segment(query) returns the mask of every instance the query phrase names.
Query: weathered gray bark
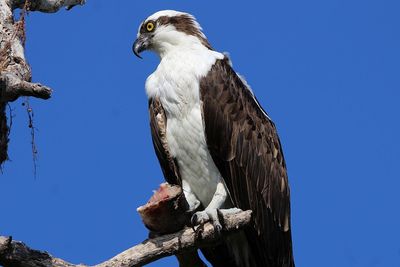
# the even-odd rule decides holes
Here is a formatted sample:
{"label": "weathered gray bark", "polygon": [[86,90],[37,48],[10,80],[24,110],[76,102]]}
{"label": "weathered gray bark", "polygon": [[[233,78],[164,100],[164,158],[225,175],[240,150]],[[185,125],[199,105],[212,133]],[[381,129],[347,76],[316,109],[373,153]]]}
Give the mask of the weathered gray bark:
{"label": "weathered gray bark", "polygon": [[14,101],[21,96],[31,96],[43,99],[48,99],[51,95],[51,88],[37,83],[31,83],[32,76],[30,67],[25,58],[24,51],[25,34],[24,27],[24,16],[22,15],[20,21],[15,21],[13,14],[14,9],[20,8],[26,11],[57,12],[62,6],[66,7],[83,4],[85,0],[0,0],[0,166],[8,157],[7,153],[9,129],[7,125],[7,121],[5,109],[8,102]]}
{"label": "weathered gray bark", "polygon": [[[215,235],[214,228],[210,223],[206,223],[201,234],[197,234],[190,228],[186,228],[177,233],[165,235],[143,241],[143,242],[125,251],[106,261],[94,266],[97,267],[123,267],[142,266],[161,258],[172,255],[194,251],[199,248],[215,245],[221,240],[221,236]],[[13,241],[9,238],[0,236],[0,264],[6,267],[22,266],[27,267],[63,267],[88,266],[86,265],[75,265],[54,257],[46,252],[29,249],[23,242]],[[230,233],[242,228],[251,223],[251,211],[244,211],[239,213],[230,215],[224,215],[223,219],[224,229],[221,235],[227,235]]]}
{"label": "weathered gray bark", "polygon": [[[87,1],[85,0],[30,0],[30,6],[29,10],[32,11],[38,11],[48,13],[52,13],[57,12],[60,8],[65,7],[68,9],[76,5],[82,5]],[[13,8],[13,9],[18,8],[22,8],[24,5],[26,1],[24,0],[8,0]]]}

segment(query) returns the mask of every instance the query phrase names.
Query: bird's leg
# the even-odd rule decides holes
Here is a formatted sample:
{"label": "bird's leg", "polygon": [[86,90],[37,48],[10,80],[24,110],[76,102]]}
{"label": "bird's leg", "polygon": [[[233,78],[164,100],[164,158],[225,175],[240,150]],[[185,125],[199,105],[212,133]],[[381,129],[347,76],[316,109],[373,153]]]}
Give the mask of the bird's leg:
{"label": "bird's leg", "polygon": [[225,185],[221,181],[217,185],[216,190],[211,201],[207,207],[203,211],[199,211],[194,214],[191,219],[192,225],[202,225],[209,221],[213,224],[216,234],[219,234],[222,229],[222,226],[220,222],[218,214],[220,213],[225,214],[232,213],[236,213],[241,210],[236,208],[232,209],[220,209],[224,205],[228,195]]}
{"label": "bird's leg", "polygon": [[192,214],[197,211],[200,207],[201,206],[201,202],[200,202],[192,191],[188,183],[184,180],[182,182],[182,187],[186,200],[187,201],[189,205],[189,209],[187,212],[187,213]]}
{"label": "bird's leg", "polygon": [[[182,182],[182,186],[185,196],[187,203],[188,201],[189,206],[189,210],[187,211],[188,217],[193,217],[195,213],[196,212],[201,208],[202,208],[201,202],[200,202],[192,191],[188,183],[184,180]],[[199,227],[198,226],[196,230],[195,227],[191,219],[191,226],[193,230],[195,233],[195,239],[198,239],[202,232],[203,227]]]}

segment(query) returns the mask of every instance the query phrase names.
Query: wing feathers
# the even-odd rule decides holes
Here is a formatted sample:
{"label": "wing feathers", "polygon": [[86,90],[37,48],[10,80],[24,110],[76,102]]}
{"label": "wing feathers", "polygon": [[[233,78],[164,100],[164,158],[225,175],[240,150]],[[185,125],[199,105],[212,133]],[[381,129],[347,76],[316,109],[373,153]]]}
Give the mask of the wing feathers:
{"label": "wing feathers", "polygon": [[290,225],[290,194],[287,179],[286,167],[279,139],[274,124],[266,115],[253,95],[231,68],[226,60],[218,60],[206,76],[200,83],[200,94],[203,110],[203,117],[207,143],[212,157],[226,183],[233,201],[236,206],[242,209],[253,209],[255,230],[247,230],[250,240],[256,240],[252,245],[261,266],[294,266],[292,252]]}
{"label": "wing feathers", "polygon": [[150,125],[152,137],[153,144],[154,148],[165,178],[168,183],[181,185],[181,179],[178,166],[176,159],[171,156],[168,146],[166,135],[167,120],[166,117],[165,112],[158,98],[153,98],[149,100]]}

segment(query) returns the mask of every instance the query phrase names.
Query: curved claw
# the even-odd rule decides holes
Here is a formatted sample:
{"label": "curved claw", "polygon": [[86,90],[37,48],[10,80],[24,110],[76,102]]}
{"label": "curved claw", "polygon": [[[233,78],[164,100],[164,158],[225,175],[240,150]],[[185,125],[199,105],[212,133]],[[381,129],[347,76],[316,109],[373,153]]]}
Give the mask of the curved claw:
{"label": "curved claw", "polygon": [[195,235],[195,240],[200,239],[204,229],[204,224],[200,225],[199,225],[195,231],[194,229]]}
{"label": "curved claw", "polygon": [[221,224],[217,223],[215,223],[213,224],[214,228],[214,235],[216,236],[220,236],[223,228]]}
{"label": "curved claw", "polygon": [[[242,210],[238,208],[232,208],[228,209],[204,209],[206,210],[196,212],[192,215],[191,220],[191,226],[193,230],[196,234],[196,238],[197,238],[201,235],[204,224],[209,221],[213,224],[214,228],[215,235],[221,235],[221,233],[223,229],[223,227],[220,222],[219,218],[222,217],[221,218],[226,215],[235,214],[241,212]],[[196,229],[196,226],[200,226],[198,227]]]}
{"label": "curved claw", "polygon": [[220,235],[223,228],[219,220],[219,210],[217,209],[207,209],[202,211],[196,212],[192,215],[191,220],[192,227],[195,232],[196,232],[196,236],[197,236],[199,228],[195,229],[195,226],[200,225],[198,226],[203,226],[206,222],[210,221],[213,225],[215,233],[215,235]]}
{"label": "curved claw", "polygon": [[193,229],[195,228],[193,227],[197,225],[197,215],[198,214],[194,213],[191,218],[191,224]]}
{"label": "curved claw", "polygon": [[210,215],[208,211],[204,210],[203,211],[199,211],[194,213],[191,218],[191,222],[193,226],[197,225],[204,224],[210,220],[210,217],[212,221],[212,218],[208,215]]}

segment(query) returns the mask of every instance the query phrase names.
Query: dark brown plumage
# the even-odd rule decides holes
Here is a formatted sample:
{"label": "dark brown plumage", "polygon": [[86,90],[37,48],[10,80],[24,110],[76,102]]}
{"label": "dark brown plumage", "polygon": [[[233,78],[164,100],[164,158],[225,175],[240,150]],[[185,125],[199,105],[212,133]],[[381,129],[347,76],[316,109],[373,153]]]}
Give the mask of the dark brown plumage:
{"label": "dark brown plumage", "polygon": [[[245,230],[257,266],[284,267],[294,267],[292,248],[290,221],[290,193],[285,162],[281,146],[274,123],[267,116],[251,92],[230,66],[227,58],[216,61],[206,76],[200,80],[200,98],[202,105],[205,134],[209,151],[226,184],[234,206],[244,210],[253,209],[254,221],[254,227]],[[167,182],[175,184],[181,184],[181,179],[176,161],[169,152],[165,134],[167,121],[164,111],[159,100],[151,99],[149,103],[151,127],[154,147]],[[204,253],[215,266],[224,266],[223,261],[215,255],[222,255],[227,253],[226,247],[220,245],[215,251],[209,250]]]}
{"label": "dark brown plumage", "polygon": [[150,99],[149,102],[150,124],[151,131],[153,144],[157,157],[159,161],[165,178],[168,183],[182,186],[178,165],[175,158],[173,158],[169,150],[166,135],[167,120],[166,117],[165,112],[159,100],[157,99]]}
{"label": "dark brown plumage", "polygon": [[251,92],[233,70],[226,59],[218,60],[213,66],[206,77],[200,81],[200,97],[203,104],[203,117],[207,143],[211,155],[229,190],[231,198],[235,206],[245,210],[249,209],[253,210],[255,227],[247,230],[247,235],[253,250],[256,254],[258,266],[294,266],[292,251],[290,220],[290,193],[285,163],[280,142],[274,124],[265,114]]}

